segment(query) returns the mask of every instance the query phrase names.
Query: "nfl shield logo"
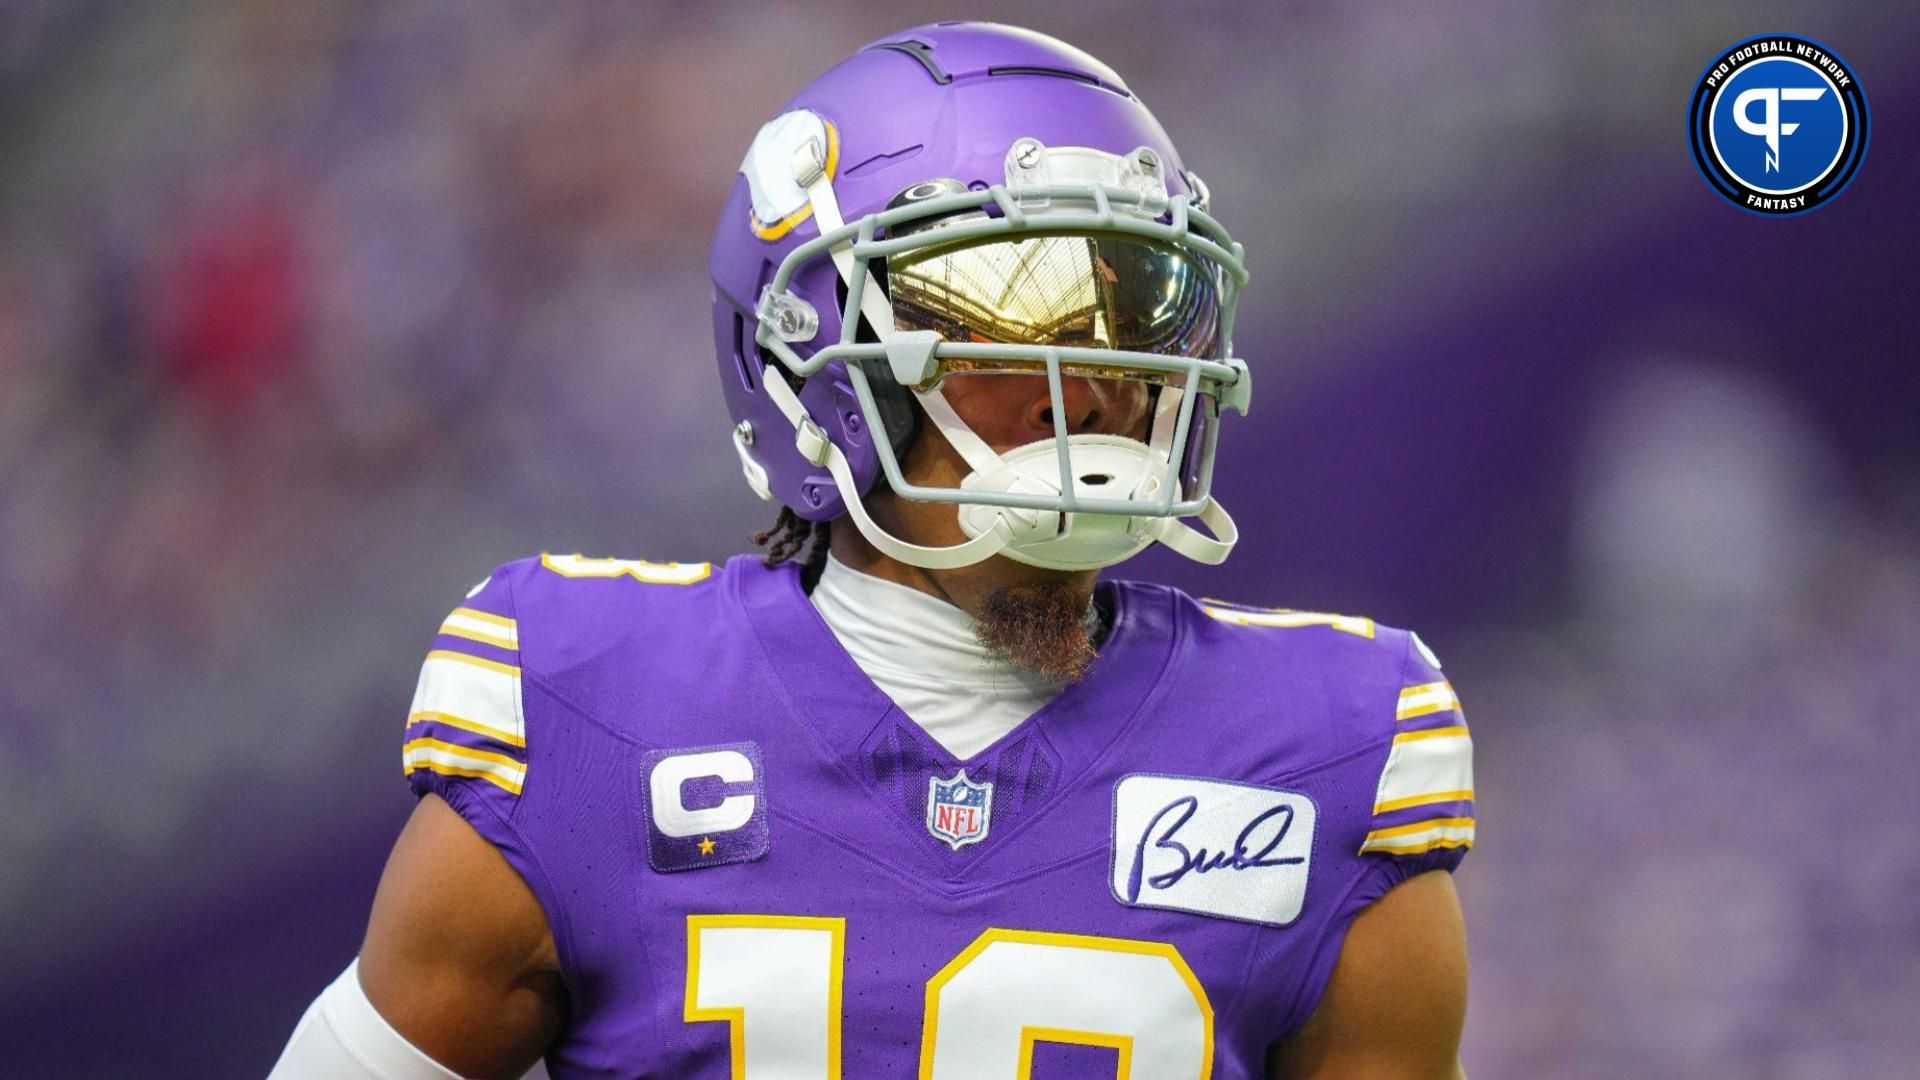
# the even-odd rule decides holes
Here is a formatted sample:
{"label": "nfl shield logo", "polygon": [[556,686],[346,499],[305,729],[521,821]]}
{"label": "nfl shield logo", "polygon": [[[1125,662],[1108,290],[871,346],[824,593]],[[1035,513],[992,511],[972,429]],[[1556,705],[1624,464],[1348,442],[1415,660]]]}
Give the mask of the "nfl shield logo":
{"label": "nfl shield logo", "polygon": [[943,780],[936,776],[930,777],[930,789],[926,822],[928,831],[956,851],[962,847],[984,840],[989,827],[993,783],[975,783],[961,770],[954,777]]}

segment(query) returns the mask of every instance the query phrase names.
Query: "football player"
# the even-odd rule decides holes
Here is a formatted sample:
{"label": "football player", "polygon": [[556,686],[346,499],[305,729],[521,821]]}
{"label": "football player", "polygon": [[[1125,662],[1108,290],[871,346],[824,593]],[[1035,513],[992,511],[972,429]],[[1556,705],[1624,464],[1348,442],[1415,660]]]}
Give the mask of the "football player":
{"label": "football player", "polygon": [[1418,638],[1364,618],[1245,607],[1097,575],[1157,542],[1207,564],[1226,558],[1237,533],[1209,489],[1220,418],[1247,409],[1252,383],[1231,339],[1243,254],[1210,212],[1208,190],[1119,75],[1087,54],[1039,33],[984,23],[941,23],[876,40],[808,85],[752,140],[715,233],[713,326],[736,454],[752,490],[783,507],[765,553],[714,566],[551,555],[505,565],[477,585],[441,625],[408,716],[403,765],[420,800],[388,862],[359,957],[307,1012],[273,1075],[285,1078],[510,1076],[543,1062],[555,1077],[658,1077],[743,1080],[1291,1077],[1454,1078],[1465,997],[1464,933],[1450,874],[1473,839],[1471,745],[1454,690]]}

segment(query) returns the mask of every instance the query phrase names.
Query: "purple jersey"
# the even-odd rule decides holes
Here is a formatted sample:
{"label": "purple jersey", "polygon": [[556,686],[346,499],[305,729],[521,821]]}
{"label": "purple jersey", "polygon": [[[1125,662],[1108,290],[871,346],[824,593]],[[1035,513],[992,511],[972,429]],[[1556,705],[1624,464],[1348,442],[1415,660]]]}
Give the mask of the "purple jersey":
{"label": "purple jersey", "polygon": [[797,568],[739,556],[721,567],[548,556],[502,567],[443,623],[413,705],[403,757],[416,792],[437,792],[505,854],[546,910],[571,998],[570,1021],[547,1058],[553,1076],[782,1080],[921,1076],[944,1080],[1262,1077],[1268,1048],[1294,1031],[1315,1008],[1352,917],[1412,873],[1456,866],[1472,839],[1471,746],[1454,693],[1417,637],[1364,619],[1200,602],[1163,585],[1112,581],[1098,586],[1112,629],[1088,675],[983,752],[958,761],[923,733],[853,664],[802,591]]}

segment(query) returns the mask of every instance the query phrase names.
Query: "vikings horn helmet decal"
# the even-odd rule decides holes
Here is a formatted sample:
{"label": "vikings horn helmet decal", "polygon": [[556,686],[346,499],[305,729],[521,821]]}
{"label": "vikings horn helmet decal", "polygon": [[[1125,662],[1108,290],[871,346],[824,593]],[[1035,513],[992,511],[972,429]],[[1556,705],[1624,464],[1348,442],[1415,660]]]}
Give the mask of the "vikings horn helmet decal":
{"label": "vikings horn helmet decal", "polygon": [[[1161,126],[1111,69],[1079,50],[1039,33],[994,24],[958,23],[920,27],[873,42],[808,85],[753,140],[717,228],[710,261],[716,346],[742,468],[756,492],[818,522],[846,513],[878,550],[932,569],[968,565],[999,554],[1043,568],[1084,569],[1117,564],[1157,541],[1203,563],[1222,562],[1238,537],[1231,518],[1209,495],[1221,408],[1246,413],[1251,387],[1246,362],[1232,355],[1233,312],[1246,277],[1241,248],[1209,214],[1206,186],[1185,169]],[[1054,436],[998,453],[963,422],[941,391],[946,380],[981,373],[1044,375],[1052,400]],[[1137,381],[1148,390],[1147,439],[1068,432],[1063,378]],[[955,504],[967,541],[947,547],[916,546],[890,534],[869,517],[861,499],[881,477],[903,498]],[[902,475],[899,454],[920,424],[932,423],[972,470],[957,487],[914,486]]]}

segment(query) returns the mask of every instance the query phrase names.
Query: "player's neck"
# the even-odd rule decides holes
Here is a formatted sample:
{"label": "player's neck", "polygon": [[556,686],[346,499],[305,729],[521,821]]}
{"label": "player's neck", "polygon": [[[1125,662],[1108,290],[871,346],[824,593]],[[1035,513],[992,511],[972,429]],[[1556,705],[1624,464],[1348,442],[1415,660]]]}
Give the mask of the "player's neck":
{"label": "player's neck", "polygon": [[964,608],[939,583],[927,569],[902,562],[879,551],[855,528],[843,525],[829,529],[829,550],[831,556],[848,569],[913,589],[955,606]]}
{"label": "player's neck", "polygon": [[831,554],[810,597],[847,648],[866,666],[869,659],[900,670],[946,670],[987,661],[987,649],[977,640],[973,615],[939,597],[847,566]]}
{"label": "player's neck", "polygon": [[[1109,615],[1094,600],[1094,571],[1071,574],[1040,570],[999,558],[956,570],[932,571],[884,555],[844,520],[829,528],[828,552],[846,570],[937,600],[965,615],[988,647],[1010,662],[1029,671],[1052,673],[1045,677],[1078,679],[1110,628]],[[1079,611],[1070,610],[1069,599],[1077,600]]]}

